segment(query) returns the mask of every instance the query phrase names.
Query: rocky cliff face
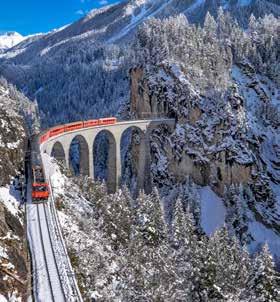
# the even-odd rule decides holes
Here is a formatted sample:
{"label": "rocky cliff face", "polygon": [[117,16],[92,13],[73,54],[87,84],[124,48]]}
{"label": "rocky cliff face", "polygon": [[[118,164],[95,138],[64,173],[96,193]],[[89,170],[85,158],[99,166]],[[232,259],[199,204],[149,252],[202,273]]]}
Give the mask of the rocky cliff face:
{"label": "rocky cliff face", "polygon": [[[197,88],[190,83],[187,70],[174,65],[162,66],[152,72],[141,68],[131,71],[131,114],[140,118],[149,116],[164,116],[175,117],[177,124],[174,132],[164,127],[153,133],[151,141],[153,184],[159,187],[165,199],[170,201],[179,195],[184,196],[185,189],[190,191],[189,183],[198,188],[208,186],[223,199],[226,213],[224,222],[240,239],[244,243],[255,248],[261,243],[253,228],[252,223],[263,226],[273,232],[273,236],[267,235],[260,235],[267,240],[272,240],[276,246],[270,245],[273,252],[278,255],[276,248],[280,232],[278,204],[279,200],[279,144],[277,138],[279,134],[279,114],[275,106],[279,103],[279,90],[273,82],[257,73],[253,66],[249,64],[232,65],[230,75],[231,87],[230,91],[223,100],[202,94]],[[201,205],[198,200],[198,211],[201,213]],[[191,200],[188,192],[185,200]],[[196,219],[201,222],[201,214]],[[173,193],[176,187],[178,192]]]}
{"label": "rocky cliff face", "polygon": [[[176,130],[170,137],[165,148],[168,159],[168,174],[173,176],[174,181],[184,181],[187,176],[191,176],[198,185],[210,185],[218,194],[223,195],[226,186],[248,183],[251,179],[251,174],[255,166],[254,156],[245,137],[246,129],[242,129],[245,123],[244,118],[244,99],[238,93],[233,93],[229,98],[229,104],[217,106],[214,99],[210,99],[198,94],[181,71],[178,78],[178,70],[172,66],[162,68],[156,76],[146,75],[142,69],[134,70],[131,74],[132,78],[131,101],[131,110],[138,119],[147,116],[160,116],[175,117],[177,124]],[[170,97],[165,98],[170,90],[177,91]],[[179,97],[184,97],[184,101],[180,105]],[[183,92],[178,97],[177,92]]]}
{"label": "rocky cliff face", "polygon": [[[9,301],[27,301],[28,297],[28,275],[29,267],[25,234],[24,229],[24,211],[19,206],[21,199],[18,182],[14,177],[19,176],[24,166],[24,160],[26,140],[27,136],[24,119],[18,110],[26,100],[11,86],[1,79],[0,88],[0,186],[0,296],[0,300],[5,298]],[[14,179],[14,185],[11,185],[12,179]]]}

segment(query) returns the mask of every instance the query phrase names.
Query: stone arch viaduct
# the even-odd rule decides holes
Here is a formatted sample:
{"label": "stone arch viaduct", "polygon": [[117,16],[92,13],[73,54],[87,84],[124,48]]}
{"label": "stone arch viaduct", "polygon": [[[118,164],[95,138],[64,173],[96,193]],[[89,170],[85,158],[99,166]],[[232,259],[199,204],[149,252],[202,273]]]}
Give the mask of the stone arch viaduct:
{"label": "stone arch viaduct", "polygon": [[109,142],[108,147],[108,162],[107,160],[108,169],[107,186],[110,193],[115,192],[120,185],[122,169],[121,156],[121,141],[124,134],[128,129],[137,129],[141,135],[140,134],[139,153],[139,159],[137,165],[138,172],[137,183],[137,189],[143,189],[147,192],[151,191],[150,168],[151,157],[150,152],[150,136],[153,130],[162,125],[167,125],[171,131],[174,127],[176,122],[172,119],[158,119],[154,120],[145,120],[123,121],[110,125],[95,126],[95,127],[81,129],[63,133],[49,139],[40,145],[41,152],[45,153],[58,159],[63,159],[64,162],[67,168],[70,169],[70,147],[73,140],[78,140],[80,147],[80,174],[89,176],[94,178],[94,144],[97,137],[101,132],[105,132]]}

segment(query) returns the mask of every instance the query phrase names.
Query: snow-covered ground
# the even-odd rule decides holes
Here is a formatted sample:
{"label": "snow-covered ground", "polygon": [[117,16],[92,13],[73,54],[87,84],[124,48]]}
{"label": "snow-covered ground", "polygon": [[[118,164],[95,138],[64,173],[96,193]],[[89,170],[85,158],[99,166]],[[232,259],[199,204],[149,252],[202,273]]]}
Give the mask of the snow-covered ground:
{"label": "snow-covered ground", "polygon": [[[205,233],[210,236],[214,234],[214,232],[225,225],[225,222],[227,210],[222,199],[213,192],[210,187],[206,186],[198,189],[201,201],[201,226]],[[271,253],[277,257],[280,257],[280,238],[278,234],[261,223],[257,221],[252,212],[247,208],[247,213],[249,221],[248,224],[248,232],[252,239],[248,246],[249,251],[252,253],[259,251],[264,244],[267,243],[269,247]],[[275,190],[280,190],[276,185]]]}
{"label": "snow-covered ground", "polygon": [[249,246],[249,250],[252,252],[259,251],[265,242],[266,243],[267,243],[269,247],[270,251],[273,255],[280,256],[280,242],[279,235],[277,234],[272,230],[267,228],[262,224],[258,222],[255,219],[251,219],[253,220],[249,223],[249,231],[254,238],[254,240]]}
{"label": "snow-covered ground", "polygon": [[225,224],[226,210],[222,199],[213,192],[209,186],[198,189],[200,197],[201,203],[201,225],[203,229],[207,235],[213,235],[214,232]]}
{"label": "snow-covered ground", "polygon": [[[127,15],[131,15],[131,19],[129,24],[125,27],[117,34],[110,39],[109,38],[108,43],[113,43],[117,41],[125,36],[133,30],[140,24],[144,21],[142,20],[147,20],[151,18],[156,16],[168,6],[172,1],[173,0],[168,0],[164,2],[157,8],[155,10],[154,7],[150,5],[152,1],[138,1],[136,6],[129,5],[127,9]],[[135,10],[140,8],[140,12],[137,14],[135,14]],[[149,5],[150,7],[147,6]]]}
{"label": "snow-covered ground", "polygon": [[[20,214],[19,216],[20,211],[19,207],[21,199],[20,196],[19,191],[16,191],[12,186],[10,187],[6,186],[8,187],[0,187],[0,200],[13,215],[19,218],[20,218]],[[21,219],[20,220],[22,223]]]}
{"label": "snow-covered ground", "polygon": [[6,298],[2,295],[0,293],[0,302],[8,302]]}

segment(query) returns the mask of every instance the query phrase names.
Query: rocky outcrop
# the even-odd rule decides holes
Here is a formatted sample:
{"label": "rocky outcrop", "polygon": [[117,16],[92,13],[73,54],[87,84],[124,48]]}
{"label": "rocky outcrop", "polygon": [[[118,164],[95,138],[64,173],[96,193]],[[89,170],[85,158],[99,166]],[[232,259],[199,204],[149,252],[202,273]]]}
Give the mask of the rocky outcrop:
{"label": "rocky outcrop", "polygon": [[[245,138],[246,129],[242,129],[244,110],[242,97],[234,92],[229,97],[229,104],[220,104],[216,107],[215,100],[206,98],[196,92],[182,72],[178,78],[173,67],[166,67],[159,71],[157,75],[149,75],[139,68],[131,71],[131,114],[138,118],[160,116],[173,116],[177,121],[176,131],[170,134],[170,138],[163,147],[168,164],[167,166],[169,178],[176,182],[183,182],[189,175],[198,185],[210,185],[218,194],[223,195],[225,186],[235,184],[248,183],[251,179],[251,172],[254,165],[254,157]],[[161,134],[155,136],[153,141],[160,143]],[[161,156],[154,156],[155,161]],[[153,152],[157,152],[155,145]]]}
{"label": "rocky outcrop", "polygon": [[144,78],[144,72],[142,68],[133,68],[130,72],[131,85],[130,104],[130,115],[136,118],[140,119],[145,118],[166,116],[170,114],[165,102],[157,102],[157,95],[150,90],[148,81]]}

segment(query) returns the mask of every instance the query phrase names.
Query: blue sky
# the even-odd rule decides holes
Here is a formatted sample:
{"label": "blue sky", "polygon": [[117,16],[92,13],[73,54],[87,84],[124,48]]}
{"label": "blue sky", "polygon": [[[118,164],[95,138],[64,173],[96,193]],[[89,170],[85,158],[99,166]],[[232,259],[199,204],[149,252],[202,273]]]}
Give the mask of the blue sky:
{"label": "blue sky", "polygon": [[24,35],[32,34],[40,32],[46,32],[70,23],[82,17],[89,10],[113,3],[120,2],[119,0],[1,0],[0,9],[0,32],[12,31],[16,31]]}

